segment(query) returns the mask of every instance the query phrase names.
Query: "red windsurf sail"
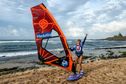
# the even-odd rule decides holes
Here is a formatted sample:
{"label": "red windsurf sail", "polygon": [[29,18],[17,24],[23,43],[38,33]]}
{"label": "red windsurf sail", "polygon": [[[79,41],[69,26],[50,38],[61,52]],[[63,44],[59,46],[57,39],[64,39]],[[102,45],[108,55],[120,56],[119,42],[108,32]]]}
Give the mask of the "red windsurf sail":
{"label": "red windsurf sail", "polygon": [[[33,19],[33,23],[35,35],[35,37],[38,53],[39,60],[46,64],[53,65],[72,71],[73,69],[74,64],[73,66],[73,64],[72,55],[70,51],[67,43],[66,38],[63,33],[61,29],[52,15],[44,5],[45,4],[41,4],[36,6],[35,6],[31,8]],[[60,54],[58,55],[54,53],[50,52],[55,50],[57,46],[61,46],[62,46],[64,51],[64,55],[62,57]],[[60,45],[57,43],[55,42],[57,42],[61,41],[60,42],[62,43]],[[53,50],[50,50],[50,47],[55,47],[54,48]],[[57,39],[57,38],[61,39],[58,41],[56,41]],[[52,44],[54,44],[56,45],[54,45],[52,46]],[[56,52],[59,50],[54,51]],[[55,40],[50,40],[53,39]],[[51,44],[48,43],[53,43]]]}

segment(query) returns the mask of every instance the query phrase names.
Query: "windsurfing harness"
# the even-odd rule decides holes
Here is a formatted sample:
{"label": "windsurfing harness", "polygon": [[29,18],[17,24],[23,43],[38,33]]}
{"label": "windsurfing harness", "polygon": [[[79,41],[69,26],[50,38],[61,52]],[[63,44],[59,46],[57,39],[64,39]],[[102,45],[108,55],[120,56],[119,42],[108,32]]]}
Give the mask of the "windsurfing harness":
{"label": "windsurfing harness", "polygon": [[[62,68],[66,70],[69,70],[74,72],[75,70],[75,68],[73,63],[71,51],[70,52],[69,47],[67,43],[66,38],[63,33],[61,29],[52,15],[44,5],[45,4],[42,4],[35,6],[31,8],[31,10],[33,18],[33,24],[35,36],[36,43],[37,47],[38,55],[39,60],[45,64],[57,66]],[[67,55],[63,57],[59,57],[51,53],[50,51],[45,48],[48,44],[48,40],[52,38],[56,38],[59,37],[65,52],[65,55]],[[51,35],[52,31],[54,31],[58,33],[58,36]],[[44,39],[47,39],[47,41],[44,47],[43,45]]]}

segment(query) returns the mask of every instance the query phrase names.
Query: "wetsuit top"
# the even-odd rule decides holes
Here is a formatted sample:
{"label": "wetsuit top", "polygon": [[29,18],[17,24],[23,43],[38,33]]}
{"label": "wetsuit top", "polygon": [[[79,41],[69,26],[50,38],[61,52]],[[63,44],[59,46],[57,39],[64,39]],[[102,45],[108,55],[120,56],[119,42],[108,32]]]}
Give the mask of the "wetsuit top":
{"label": "wetsuit top", "polygon": [[83,48],[82,44],[78,45],[73,46],[75,47],[70,48],[71,51],[75,51],[75,53],[79,58],[83,53]]}

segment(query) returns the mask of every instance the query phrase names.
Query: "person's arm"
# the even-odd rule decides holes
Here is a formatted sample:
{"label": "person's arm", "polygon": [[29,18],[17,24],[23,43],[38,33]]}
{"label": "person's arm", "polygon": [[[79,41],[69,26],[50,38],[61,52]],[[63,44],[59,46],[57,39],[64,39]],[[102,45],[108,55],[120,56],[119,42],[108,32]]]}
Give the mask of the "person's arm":
{"label": "person's arm", "polygon": [[75,46],[68,49],[72,50],[70,51],[74,51],[75,50]]}
{"label": "person's arm", "polygon": [[[76,46],[68,48],[72,51],[74,51],[76,47]],[[61,50],[60,53],[63,53],[64,51],[65,50]]]}
{"label": "person's arm", "polygon": [[87,36],[87,33],[82,43],[82,48],[84,46]]}

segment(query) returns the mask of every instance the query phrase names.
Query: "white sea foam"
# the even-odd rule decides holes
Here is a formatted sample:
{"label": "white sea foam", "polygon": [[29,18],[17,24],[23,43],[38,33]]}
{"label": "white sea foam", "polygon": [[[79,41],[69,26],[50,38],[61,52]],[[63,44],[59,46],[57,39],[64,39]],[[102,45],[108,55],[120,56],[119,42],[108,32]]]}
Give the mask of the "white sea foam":
{"label": "white sea foam", "polygon": [[29,43],[30,42],[35,43],[35,41],[0,41],[0,43],[19,43],[28,42]]}
{"label": "white sea foam", "polygon": [[[19,56],[28,55],[37,54],[37,50],[35,51],[24,51],[16,52],[12,52],[0,53],[0,57],[6,56],[6,57]],[[51,50],[47,50],[51,52],[52,51],[56,52],[57,51],[58,52],[64,49],[49,49]]]}
{"label": "white sea foam", "polygon": [[[23,40],[25,41],[21,40],[23,41],[0,41],[0,44],[7,43],[35,43],[35,41],[27,41]],[[53,40],[49,40],[50,43],[53,44],[61,43],[61,41]],[[68,43],[72,43],[72,41],[67,41]],[[46,43],[46,41],[42,41],[45,43]]]}
{"label": "white sea foam", "polygon": [[55,49],[51,49],[48,51],[61,51],[65,49],[62,48],[59,48]]}
{"label": "white sea foam", "polygon": [[35,54],[38,52],[36,51],[22,51],[18,52],[10,52],[4,53],[0,53],[0,57],[5,56],[7,57],[18,56],[28,55]]}

